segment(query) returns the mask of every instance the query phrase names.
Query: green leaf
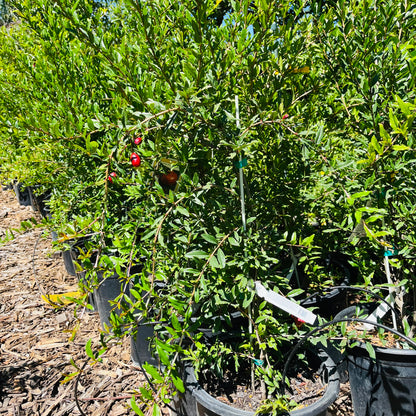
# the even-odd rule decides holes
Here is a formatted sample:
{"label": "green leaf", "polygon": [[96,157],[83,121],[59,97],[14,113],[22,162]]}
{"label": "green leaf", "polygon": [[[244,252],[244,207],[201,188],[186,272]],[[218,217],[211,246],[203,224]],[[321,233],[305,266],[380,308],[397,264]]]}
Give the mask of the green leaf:
{"label": "green leaf", "polygon": [[214,254],[210,259],[209,263],[212,268],[221,268],[219,263],[216,257],[215,256]]}
{"label": "green leaf", "polygon": [[248,306],[252,303],[254,296],[254,291],[252,292],[247,293],[245,298],[243,302],[243,308],[248,308]]}
{"label": "green leaf", "polygon": [[130,400],[130,405],[132,409],[136,414],[140,416],[144,416],[144,414],[138,406],[136,402],[134,395]]}
{"label": "green leaf", "polygon": [[305,246],[307,247],[311,245],[314,239],[315,235],[316,234],[313,234],[309,236],[302,240],[301,245]]}
{"label": "green leaf", "polygon": [[86,348],[85,346],[87,356],[92,359],[95,359],[94,353],[93,353],[91,345],[93,340],[89,339],[86,344]]}
{"label": "green leaf", "polygon": [[409,335],[411,331],[411,327],[408,322],[407,317],[404,317],[402,321],[403,325],[403,331],[406,336],[410,336]]}
{"label": "green leaf", "polygon": [[394,114],[392,109],[390,107],[389,112],[389,118],[390,124],[392,128],[395,132],[400,132],[400,129],[398,120],[395,114]]}
{"label": "green leaf", "polygon": [[318,145],[321,143],[324,133],[324,129],[322,125],[318,128],[318,129],[315,136],[315,140]]}
{"label": "green leaf", "polygon": [[380,135],[385,141],[388,144],[392,143],[391,142],[391,138],[387,131],[385,129],[382,123],[379,124]]}
{"label": "green leaf", "polygon": [[412,149],[408,146],[404,145],[394,145],[392,146],[393,150],[398,151],[403,151],[410,150]]}
{"label": "green leaf", "polygon": [[130,289],[130,294],[134,296],[133,297],[137,300],[138,300],[142,299],[142,297],[140,293],[138,292],[133,288]]}
{"label": "green leaf", "polygon": [[152,229],[154,230],[151,230],[143,236],[142,235],[141,240],[143,240],[143,241],[148,239],[152,237],[156,234],[156,229]]}
{"label": "green leaf", "polygon": [[155,382],[160,383],[164,382],[163,381],[163,377],[161,376],[156,368],[150,364],[146,363],[144,363],[143,366],[146,372],[153,378]]}
{"label": "green leaf", "polygon": [[368,354],[369,354],[370,358],[375,359],[376,357],[375,351],[373,345],[369,342],[367,342],[365,343]]}
{"label": "green leaf", "polygon": [[363,191],[361,192],[356,193],[352,195],[351,194],[351,198],[354,202],[356,199],[360,199],[365,197],[371,194],[371,191]]}
{"label": "green leaf", "polygon": [[180,326],[179,321],[176,315],[174,314],[172,314],[171,317],[172,326],[178,331],[181,331],[181,324]]}
{"label": "green leaf", "polygon": [[185,391],[184,385],[182,380],[178,377],[174,375],[172,375],[172,381],[174,385],[179,392],[184,393]]}
{"label": "green leaf", "polygon": [[144,387],[140,387],[139,390],[143,397],[144,398],[148,400],[151,400],[153,396],[151,391],[148,389]]}
{"label": "green leaf", "polygon": [[194,250],[185,254],[185,257],[190,258],[197,258],[204,259],[208,258],[208,254],[204,251],[200,250]]}
{"label": "green leaf", "polygon": [[189,217],[189,215],[190,215],[188,210],[182,206],[179,206],[179,204],[176,208],[179,213],[187,217]]}
{"label": "green leaf", "polygon": [[223,268],[226,266],[226,258],[224,253],[220,247],[217,252],[217,257],[220,267]]}
{"label": "green leaf", "polygon": [[231,237],[230,236],[228,240],[231,246],[238,246],[240,245],[235,238]]}
{"label": "green leaf", "polygon": [[411,114],[411,112],[412,104],[404,102],[399,96],[396,96],[395,98],[403,114],[407,116]]}
{"label": "green leaf", "polygon": [[161,415],[159,406],[156,402],[153,406],[153,416],[159,416]]}
{"label": "green leaf", "polygon": [[156,346],[157,353],[159,357],[161,363],[167,366],[169,366],[170,362],[170,360],[168,352],[163,348],[163,344],[161,345],[158,343]]}
{"label": "green leaf", "polygon": [[291,290],[287,295],[287,297],[295,297],[305,292],[304,291],[303,289],[293,289],[295,290]]}
{"label": "green leaf", "polygon": [[213,244],[217,244],[218,243],[215,237],[209,234],[202,234],[202,238],[208,242]]}
{"label": "green leaf", "polygon": [[383,149],[381,148],[379,143],[376,137],[374,136],[373,136],[370,143],[372,148],[380,155],[383,153]]}

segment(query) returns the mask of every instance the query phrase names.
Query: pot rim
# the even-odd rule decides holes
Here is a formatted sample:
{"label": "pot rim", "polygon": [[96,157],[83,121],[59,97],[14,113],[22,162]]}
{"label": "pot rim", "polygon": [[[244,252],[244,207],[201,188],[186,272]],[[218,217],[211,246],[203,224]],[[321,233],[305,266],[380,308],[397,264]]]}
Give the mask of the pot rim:
{"label": "pot rim", "polygon": [[[318,416],[324,414],[323,412],[333,403],[339,394],[340,384],[340,376],[336,365],[330,356],[324,350],[320,349],[318,355],[328,370],[328,379],[325,391],[322,397],[312,404],[303,408],[293,410],[289,414],[292,416]],[[201,404],[221,416],[254,416],[256,412],[245,411],[226,404],[221,402],[212,396],[205,390],[202,387],[196,379],[195,370],[190,362],[185,362],[185,385],[190,389],[192,394],[197,400]]]}

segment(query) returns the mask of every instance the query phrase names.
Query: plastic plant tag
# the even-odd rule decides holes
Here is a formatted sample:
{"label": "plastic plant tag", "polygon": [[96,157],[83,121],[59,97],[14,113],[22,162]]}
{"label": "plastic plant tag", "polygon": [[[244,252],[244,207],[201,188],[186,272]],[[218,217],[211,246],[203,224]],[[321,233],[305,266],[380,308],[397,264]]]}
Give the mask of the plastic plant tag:
{"label": "plastic plant tag", "polygon": [[[385,316],[390,309],[390,307],[384,302],[382,302],[366,319],[366,321],[371,322],[377,323],[378,322]],[[390,304],[394,304],[394,298],[393,294],[389,294],[389,296],[384,300]],[[364,322],[363,327],[368,330],[372,330],[376,328],[372,325],[369,323],[365,323]]]}
{"label": "plastic plant tag", "polygon": [[309,324],[314,325],[317,320],[317,316],[313,313],[307,309],[279,294],[271,290],[267,290],[260,282],[255,282],[255,286],[256,292],[259,297],[264,298],[268,302],[290,314],[299,319]]}

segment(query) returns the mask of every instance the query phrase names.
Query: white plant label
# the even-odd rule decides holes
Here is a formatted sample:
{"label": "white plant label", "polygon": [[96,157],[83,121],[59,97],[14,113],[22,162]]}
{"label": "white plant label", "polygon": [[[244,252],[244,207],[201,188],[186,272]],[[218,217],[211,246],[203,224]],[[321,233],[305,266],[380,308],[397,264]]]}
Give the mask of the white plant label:
{"label": "white plant label", "polygon": [[277,293],[271,290],[266,289],[260,282],[255,282],[256,293],[259,297],[263,298],[268,302],[290,314],[303,321],[309,324],[314,325],[317,320],[317,316],[312,312],[296,303]]}

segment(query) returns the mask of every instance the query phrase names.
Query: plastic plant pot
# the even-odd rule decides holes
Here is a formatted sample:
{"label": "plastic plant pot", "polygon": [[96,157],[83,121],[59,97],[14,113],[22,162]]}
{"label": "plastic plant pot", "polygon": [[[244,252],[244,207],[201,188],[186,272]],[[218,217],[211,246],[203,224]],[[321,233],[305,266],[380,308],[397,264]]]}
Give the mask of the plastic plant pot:
{"label": "plastic plant pot", "polygon": [[324,293],[316,293],[300,301],[301,305],[306,308],[315,308],[317,314],[322,317],[329,319],[333,318],[338,313],[347,307],[347,292],[342,286],[348,286],[356,282],[357,276],[357,270],[348,264],[348,256],[338,252],[331,252],[323,260],[324,264],[323,267],[326,272],[334,272],[340,276],[341,280],[336,288],[331,289]]}
{"label": "plastic plant pot", "polygon": [[[383,415],[394,416],[416,416],[416,349],[386,348],[372,345],[376,356],[371,358],[364,342],[358,345],[347,349],[347,364],[354,412],[354,416],[379,416]],[[356,313],[356,307],[352,306],[339,313],[336,318],[353,318]]]}
{"label": "plastic plant pot", "polygon": [[[97,272],[98,282],[98,287],[95,288],[93,292],[94,304],[99,314],[101,325],[104,330],[106,327],[111,328],[110,316],[113,311],[117,314],[122,314],[122,310],[111,303],[121,294],[124,289],[123,283],[119,279],[119,275],[115,273],[109,276],[104,276],[102,272]],[[126,292],[128,295],[128,287]]]}
{"label": "plastic plant pot", "polygon": [[67,273],[73,276],[77,275],[76,274],[75,266],[73,261],[73,257],[72,248],[65,250],[62,251],[62,256]]}
{"label": "plastic plant pot", "polygon": [[[191,364],[186,362],[184,365],[184,377],[185,393],[176,395],[174,401],[177,416],[254,416],[255,412],[240,410],[224,403],[211,396],[208,392],[204,390],[198,382],[195,375],[195,371]],[[297,416],[327,416],[329,407],[336,399],[339,393],[339,375],[335,364],[328,354],[324,351],[320,350],[317,357],[322,363],[323,372],[327,377],[327,386],[324,395],[314,403],[308,406],[291,411],[288,415]]]}
{"label": "plastic plant pot", "polygon": [[30,206],[31,204],[29,189],[22,184],[21,183],[17,183],[13,185],[13,186],[17,199],[20,205],[25,206]]}
{"label": "plastic plant pot", "polygon": [[154,335],[154,324],[139,321],[135,329],[134,333],[131,337],[131,358],[133,365],[140,367],[145,363],[147,363],[155,366],[159,366],[159,362],[158,358],[153,355],[150,348],[151,346],[151,339]]}

